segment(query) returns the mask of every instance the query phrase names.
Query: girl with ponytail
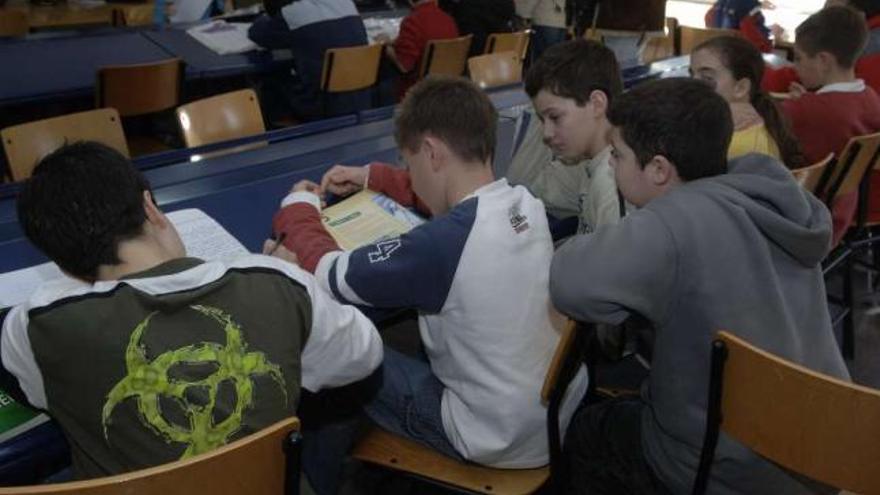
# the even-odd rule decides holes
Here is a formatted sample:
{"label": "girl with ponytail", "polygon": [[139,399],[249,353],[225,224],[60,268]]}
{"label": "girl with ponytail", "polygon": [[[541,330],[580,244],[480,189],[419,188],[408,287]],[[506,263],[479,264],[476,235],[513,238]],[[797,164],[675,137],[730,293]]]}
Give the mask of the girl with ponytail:
{"label": "girl with ponytail", "polygon": [[789,123],[776,104],[760,87],[765,66],[761,53],[745,39],[735,36],[725,36],[710,39],[696,47],[691,54],[690,70],[692,77],[709,82],[722,97],[729,103],[734,122],[734,133],[727,157],[732,158],[752,152],[762,153],[778,158],[790,168],[798,168],[806,165],[800,146],[791,130]]}

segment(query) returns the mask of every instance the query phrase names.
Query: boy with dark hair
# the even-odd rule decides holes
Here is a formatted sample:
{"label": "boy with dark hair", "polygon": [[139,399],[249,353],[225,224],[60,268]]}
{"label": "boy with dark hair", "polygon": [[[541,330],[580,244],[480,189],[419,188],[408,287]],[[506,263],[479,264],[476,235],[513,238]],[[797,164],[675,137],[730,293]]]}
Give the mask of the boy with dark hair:
{"label": "boy with dark hair", "polygon": [[[856,78],[854,71],[855,60],[864,47],[867,39],[867,30],[863,18],[858,12],[846,7],[828,7],[806,19],[797,29],[795,45],[795,66],[802,82],[808,88],[817,90],[783,102],[782,107],[792,123],[793,131],[800,141],[808,163],[815,163],[831,153],[839,155],[851,137],[880,132],[880,96],[862,80]],[[857,203],[857,193],[838,198],[832,208],[834,227],[832,246],[838,243],[852,222]]]}
{"label": "boy with dark hair", "polygon": [[[546,411],[540,400],[540,389],[558,340],[559,316],[550,305],[548,287],[549,266],[553,250],[543,205],[524,189],[493,178],[492,165],[497,114],[488,97],[471,82],[461,78],[432,77],[414,86],[405,99],[395,125],[397,142],[407,171],[375,162],[366,167],[335,166],[323,177],[322,184],[298,183],[274,220],[275,231],[287,233],[284,243],[338,300],[378,307],[408,307],[418,309],[420,332],[428,360],[407,356],[386,348],[380,391],[366,406],[368,416],[387,430],[416,440],[450,456],[500,468],[531,468],[547,464]],[[366,187],[433,215],[432,220],[402,235],[344,253],[321,225],[319,193],[349,194]],[[562,408],[562,425],[566,425],[586,386],[586,372],[580,371]]]}
{"label": "boy with dark hair", "polygon": [[609,164],[610,148],[607,136],[610,126],[605,115],[609,104],[623,91],[619,67],[612,51],[599,43],[580,39],[553,46],[529,69],[524,86],[532,101],[535,113],[529,114],[528,128],[508,171],[508,177],[512,182],[524,185],[543,201],[552,215],[559,217],[577,216],[579,233],[592,231],[604,224],[616,223],[620,216],[620,203]]}
{"label": "boy with dark hair", "polygon": [[197,455],[254,432],[296,412],[302,387],[314,391],[360,380],[378,366],[382,356],[381,342],[371,322],[353,308],[339,304],[320,288],[312,276],[293,265],[266,256],[250,255],[228,262],[189,259],[174,226],[156,206],[147,183],[126,158],[110,148],[90,141],[65,146],[43,159],[23,187],[18,202],[20,222],[28,239],[73,277],[44,284],[21,305],[0,316],[0,383],[6,392],[52,415],[64,430],[71,447],[75,474],[80,478],[116,474]]}
{"label": "boy with dark hair", "polygon": [[[651,323],[655,332],[650,378],[643,384],[641,397],[611,399],[578,411],[563,443],[570,465],[569,493],[689,493],[696,474],[705,427],[711,341],[718,330],[727,329],[763,349],[820,372],[847,380],[848,373],[832,334],[820,264],[828,249],[831,222],[826,207],[797,184],[783,164],[765,155],[752,154],[726,163],[726,155],[733,128],[728,104],[709,86],[697,80],[667,79],[641,85],[617,98],[609,111],[615,177],[623,196],[638,208],[618,224],[570,240],[555,253],[551,270],[551,294],[555,306],[578,320],[617,324],[636,314]],[[722,434],[711,472],[708,494],[789,494],[809,492],[813,483],[789,473]]]}

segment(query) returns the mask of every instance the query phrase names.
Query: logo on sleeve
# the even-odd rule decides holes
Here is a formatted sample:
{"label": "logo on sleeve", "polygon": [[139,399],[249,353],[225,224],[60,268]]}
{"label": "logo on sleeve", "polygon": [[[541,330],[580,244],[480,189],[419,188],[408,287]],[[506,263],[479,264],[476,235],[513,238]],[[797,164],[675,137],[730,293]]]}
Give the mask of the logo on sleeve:
{"label": "logo on sleeve", "polygon": [[401,246],[401,242],[399,238],[394,238],[376,243],[373,250],[368,253],[368,257],[371,264],[385,261],[390,258],[391,254]]}
{"label": "logo on sleeve", "polygon": [[509,219],[511,225],[514,230],[517,234],[521,233],[529,229],[529,225],[527,217],[521,213],[519,205],[518,204],[510,207],[508,211]]}

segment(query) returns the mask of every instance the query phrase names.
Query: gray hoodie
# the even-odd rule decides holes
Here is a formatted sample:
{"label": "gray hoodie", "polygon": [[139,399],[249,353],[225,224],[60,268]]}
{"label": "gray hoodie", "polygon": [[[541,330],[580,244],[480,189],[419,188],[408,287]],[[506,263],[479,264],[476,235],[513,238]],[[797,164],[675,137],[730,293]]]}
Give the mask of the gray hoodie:
{"label": "gray hoodie", "polygon": [[[601,227],[595,234],[579,236],[564,244],[553,257],[550,283],[553,302],[562,311],[580,320],[618,324],[634,313],[649,319],[656,332],[651,373],[641,392],[647,405],[642,418],[642,442],[645,455],[656,474],[673,493],[689,493],[694,479],[704,433],[710,363],[710,344],[716,331],[725,328],[761,348],[814,370],[847,380],[849,376],[832,333],[820,263],[829,248],[832,221],[826,207],[794,182],[789,171],[771,157],[753,154],[731,161],[728,174],[685,183],[621,220],[620,224]],[[794,477],[723,434],[717,447],[708,494],[796,494],[810,491]]]}

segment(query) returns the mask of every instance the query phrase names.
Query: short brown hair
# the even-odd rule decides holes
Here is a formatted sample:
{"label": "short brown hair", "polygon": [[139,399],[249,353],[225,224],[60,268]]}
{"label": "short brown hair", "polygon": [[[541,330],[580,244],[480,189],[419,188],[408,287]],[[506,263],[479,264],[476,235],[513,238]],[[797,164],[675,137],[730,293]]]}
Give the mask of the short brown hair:
{"label": "short brown hair", "polygon": [[807,18],[796,30],[796,45],[811,57],[822,51],[830,53],[834,56],[839,66],[847,69],[852,68],[863,50],[867,42],[868,32],[866,23],[862,13],[848,7],[835,6],[825,8]]}
{"label": "short brown hair", "polygon": [[445,142],[456,155],[463,160],[485,162],[491,160],[493,156],[496,136],[497,112],[486,94],[470,81],[461,77],[431,76],[412,87],[405,97],[395,123],[395,137],[399,147],[412,151],[417,150],[421,138],[429,133]]}
{"label": "short brown hair", "polygon": [[610,102],[622,92],[623,85],[620,69],[613,51],[598,42],[582,39],[578,39],[554,45],[547,49],[528,71],[525,81],[525,87],[529,97],[533,98],[543,89],[559,97],[573,99],[580,106],[585,105],[592,91],[597,90],[603,91]]}

